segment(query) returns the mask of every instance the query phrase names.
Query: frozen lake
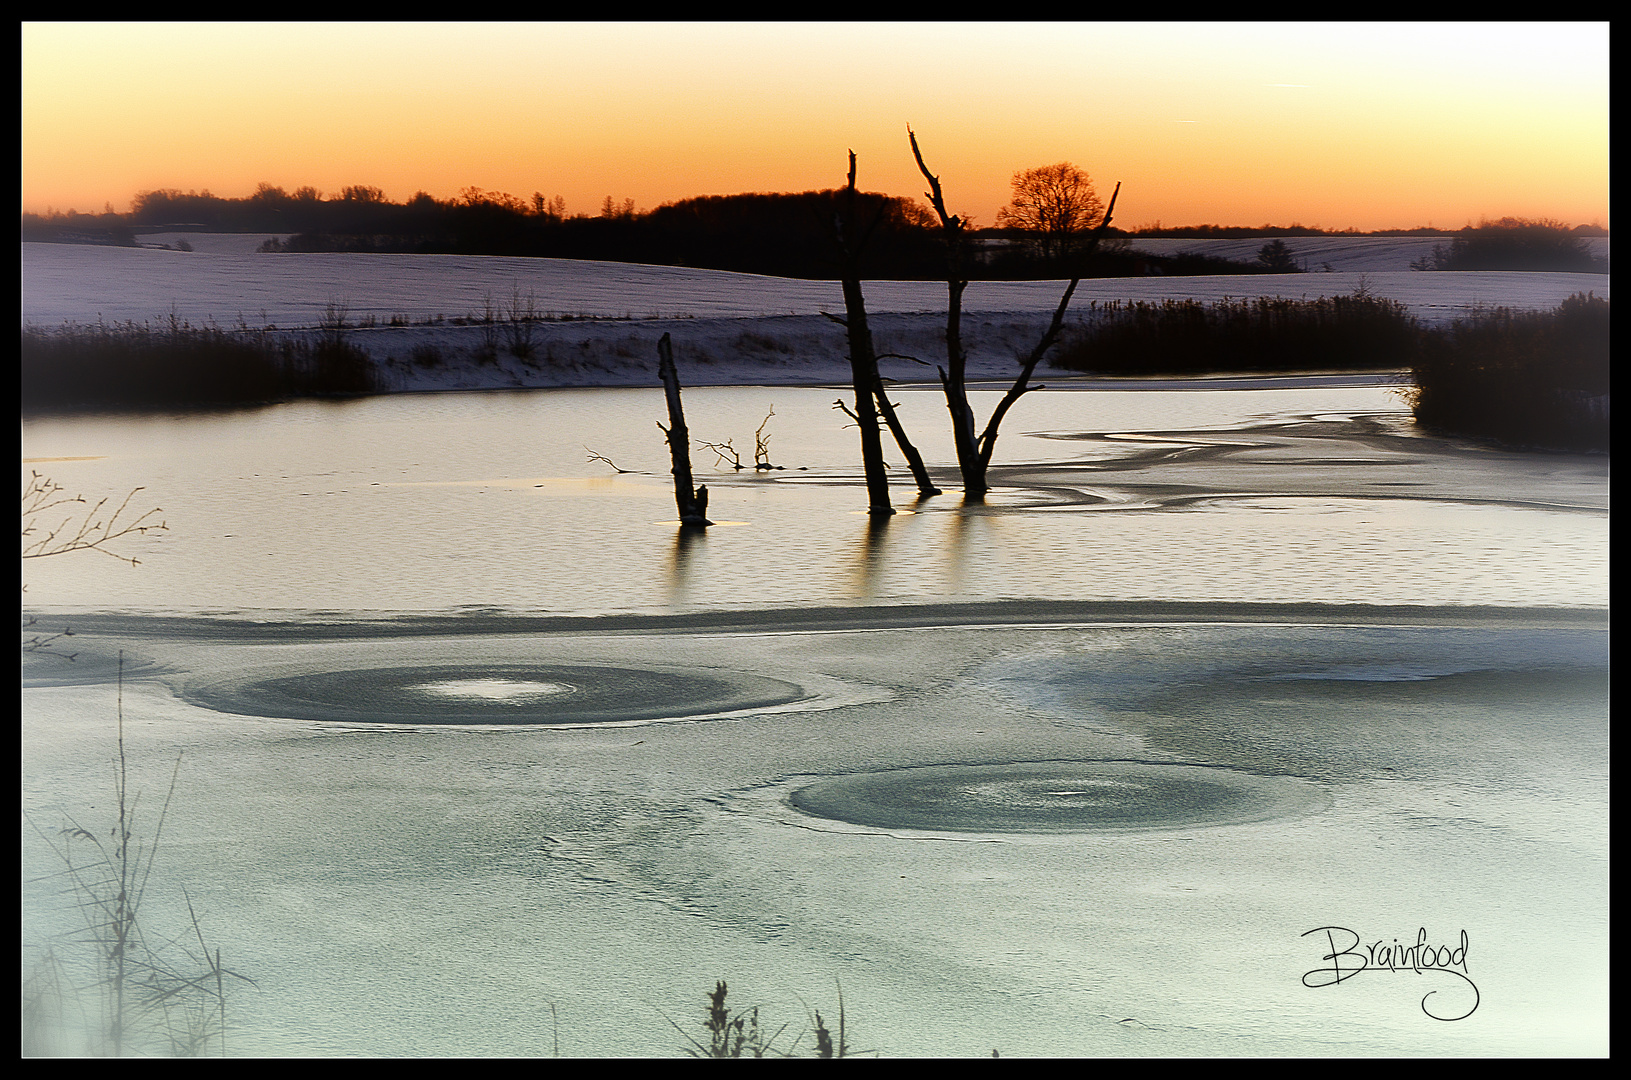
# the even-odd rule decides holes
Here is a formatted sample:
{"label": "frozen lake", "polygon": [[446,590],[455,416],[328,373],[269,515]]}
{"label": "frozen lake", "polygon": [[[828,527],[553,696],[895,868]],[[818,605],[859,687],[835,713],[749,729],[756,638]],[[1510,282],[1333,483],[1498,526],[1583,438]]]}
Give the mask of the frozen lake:
{"label": "frozen lake", "polygon": [[[26,563],[29,635],[71,626],[75,635],[24,655],[22,802],[46,834],[106,817],[119,653],[131,778],[154,807],[180,753],[179,778],[147,904],[155,932],[186,929],[183,888],[230,966],[258,980],[230,997],[231,1053],[285,1055],[549,1055],[677,1056],[717,979],[773,1029],[835,1014],[841,984],[852,1046],[892,1055],[1596,1055],[1608,1053],[1607,458],[1509,452],[1420,434],[1386,381],[1295,379],[1122,388],[1086,381],[1026,396],[1006,423],[986,507],[960,505],[939,393],[900,386],[896,400],[949,494],[919,504],[897,471],[894,519],[871,522],[835,386],[717,386],[686,389],[691,437],[749,448],[768,411],[772,473],[737,473],[693,452],[718,528],[678,534],[655,387],[408,395],[180,417],[27,420],[22,465],[96,498],[143,486],[132,507],[162,506],[168,531],[122,545],[139,567],[88,552]],[[75,926],[41,837],[24,829],[25,959]],[[1468,945],[1451,971],[1377,968],[1326,985],[1349,930],[1357,946]]]}
{"label": "frozen lake", "polygon": [[[132,776],[150,800],[185,755],[148,904],[152,925],[184,929],[183,886],[230,964],[259,982],[231,997],[234,1053],[302,1055],[549,1055],[555,1006],[565,1055],[678,1055],[684,1046],[664,1014],[696,1033],[714,979],[773,1023],[805,1024],[804,1001],[832,1016],[841,984],[853,1046],[894,1055],[1570,1055],[1608,1052],[1607,628],[1593,618],[1444,612],[1099,610],[1042,605],[999,611],[892,609],[833,628],[795,614],[697,630],[671,624],[545,630],[480,621],[322,632],[307,624],[85,620],[77,642],[102,660],[90,682],[26,691],[24,805],[41,822],[105,806],[116,646],[141,668],[123,689]],[[1304,977],[1331,967],[1319,927],[1347,928],[1368,943],[1470,943],[1465,973],[1371,970],[1332,987]],[[637,720],[558,718],[545,684],[586,694],[616,683]],[[632,704],[642,690],[689,678],[716,715],[663,719]],[[72,924],[44,882],[24,894],[31,934]],[[741,672],[796,688],[788,702],[740,706],[760,688],[735,685]],[[425,723],[432,700],[462,709],[461,724]],[[391,724],[367,710],[418,696]],[[49,865],[31,838],[25,865]]]}

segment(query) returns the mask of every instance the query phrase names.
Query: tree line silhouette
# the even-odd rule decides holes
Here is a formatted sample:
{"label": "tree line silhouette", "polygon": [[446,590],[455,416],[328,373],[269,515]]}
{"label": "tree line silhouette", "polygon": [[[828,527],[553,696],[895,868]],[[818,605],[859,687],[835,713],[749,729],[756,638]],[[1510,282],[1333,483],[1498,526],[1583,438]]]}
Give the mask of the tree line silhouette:
{"label": "tree line silhouette", "polygon": [[[469,186],[451,199],[437,199],[422,191],[401,203],[390,202],[378,187],[353,184],[326,198],[309,185],[290,192],[264,182],[247,198],[223,198],[207,191],[152,190],[136,195],[130,212],[22,214],[22,240],[139,246],[140,231],[164,228],[277,234],[263,249],[269,252],[375,252],[553,257],[686,266],[801,278],[837,279],[828,227],[839,189],[793,193],[754,193],[688,198],[639,213],[631,201],[606,198],[598,214],[567,215],[564,199],[536,192],[528,199]],[[1017,243],[1026,231],[1016,228],[970,229],[974,247],[964,272],[972,279],[1051,279],[1073,276],[1186,275],[1285,272],[1270,260],[1231,260],[1192,253],[1158,256],[1127,251],[1126,237],[1230,238],[1242,236],[1443,236],[1452,243],[1421,269],[1600,269],[1583,245],[1586,236],[1606,235],[1606,228],[1506,218],[1456,230],[1423,228],[1365,233],[1294,226],[1148,226],[1131,232],[1113,228],[1086,258],[1065,260],[1046,244]],[[860,270],[864,277],[933,280],[944,274],[943,248],[935,215],[920,201],[877,193],[856,193],[868,206],[881,208],[880,222]]]}
{"label": "tree line silhouette", "polygon": [[[169,227],[199,231],[279,234],[262,247],[267,252],[374,252],[552,257],[685,266],[811,279],[837,279],[841,272],[831,244],[830,225],[836,201],[850,197],[842,189],[695,197],[637,213],[629,199],[619,205],[609,195],[598,214],[567,215],[563,199],[538,192],[525,200],[508,193],[466,188],[455,198],[439,200],[421,191],[401,204],[387,200],[379,188],[357,185],[327,199],[310,186],[291,192],[263,183],[254,195],[240,199],[168,189],[139,193],[129,214],[23,214],[22,240],[139,245],[139,231]],[[1190,254],[1165,257],[1135,254],[1110,241],[1067,267],[1056,250],[1010,242],[1020,230],[987,229],[978,234],[978,249],[965,272],[973,279],[1048,279],[1080,273],[1091,278],[1139,274],[1263,273],[1262,265]],[[858,270],[866,278],[934,280],[944,275],[944,248],[935,216],[919,201],[873,192],[856,192],[860,211],[878,222]]]}

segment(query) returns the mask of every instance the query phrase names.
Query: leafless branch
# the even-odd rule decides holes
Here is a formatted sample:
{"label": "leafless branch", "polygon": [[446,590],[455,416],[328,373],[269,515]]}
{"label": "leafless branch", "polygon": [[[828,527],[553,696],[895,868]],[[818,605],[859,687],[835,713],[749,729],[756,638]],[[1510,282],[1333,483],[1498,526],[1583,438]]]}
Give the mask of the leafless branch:
{"label": "leafless branch", "polygon": [[767,471],[778,468],[771,463],[768,451],[770,436],[765,430],[770,420],[775,415],[773,405],[768,412],[766,417],[755,431],[755,469],[761,471]]}
{"label": "leafless branch", "polygon": [[734,469],[738,471],[743,471],[746,467],[742,462],[739,452],[734,449],[733,440],[727,440],[723,443],[699,442],[697,446],[716,453],[716,465],[729,461]]}
{"label": "leafless branch", "polygon": [[33,471],[22,492],[22,558],[42,558],[80,550],[96,550],[134,565],[139,563],[138,559],[109,550],[105,545],[126,537],[167,530],[166,522],[151,523],[151,517],[162,513],[162,508],[154,508],[133,519],[120,520],[128,511],[130,502],[143,487],[134,488],[111,515],[104,518],[100,516],[110,500],[102,498],[74,525],[77,512],[72,513],[38,539],[30,539],[40,533],[39,517],[53,508],[72,503],[84,504],[88,501],[82,496],[67,496],[59,484]]}
{"label": "leafless branch", "polygon": [[587,462],[592,463],[598,461],[602,462],[614,469],[614,471],[620,474],[630,473],[632,471],[618,467],[611,459],[591,450],[586,446],[584,447],[588,454]]}
{"label": "leafless branch", "polygon": [[[1021,371],[1008,391],[998,404],[979,439],[979,450],[982,462],[989,465],[1001,422],[1008,410],[1023,394],[1043,387],[1029,383],[1029,379],[1043,357],[1057,340],[1062,329],[1065,315],[1080,280],[1077,276],[1070,281],[1053,315],[1049,327],[1037,345],[1022,363]],[[1118,182],[1102,220],[1089,236],[1086,250],[1091,251],[1097,244],[1110,224],[1121,184]]]}

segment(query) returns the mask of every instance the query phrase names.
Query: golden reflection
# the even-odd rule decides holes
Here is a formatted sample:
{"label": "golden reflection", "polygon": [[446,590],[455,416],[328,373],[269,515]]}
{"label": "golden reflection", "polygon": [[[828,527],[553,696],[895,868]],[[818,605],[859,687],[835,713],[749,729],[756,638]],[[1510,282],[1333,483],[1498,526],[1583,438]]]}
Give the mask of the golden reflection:
{"label": "golden reflection", "polygon": [[599,476],[578,478],[547,477],[410,481],[382,482],[382,487],[475,487],[501,489],[537,489],[546,494],[602,494],[622,497],[643,495],[653,497],[672,497],[672,491],[663,487],[627,481],[615,476]]}
{"label": "golden reflection", "polygon": [[671,605],[682,605],[688,601],[690,568],[693,557],[706,542],[707,528],[684,525],[677,521],[663,523],[675,526],[674,540],[670,555],[666,594],[666,602]]}
{"label": "golden reflection", "polygon": [[884,566],[887,530],[894,515],[874,515],[866,514],[867,521],[853,575],[850,595],[857,599],[870,599],[876,596],[877,583]]}
{"label": "golden reflection", "polygon": [[952,592],[961,593],[969,575],[972,546],[988,539],[989,527],[984,523],[990,515],[965,507],[948,515],[950,519],[949,529],[943,546],[944,562],[944,579]]}

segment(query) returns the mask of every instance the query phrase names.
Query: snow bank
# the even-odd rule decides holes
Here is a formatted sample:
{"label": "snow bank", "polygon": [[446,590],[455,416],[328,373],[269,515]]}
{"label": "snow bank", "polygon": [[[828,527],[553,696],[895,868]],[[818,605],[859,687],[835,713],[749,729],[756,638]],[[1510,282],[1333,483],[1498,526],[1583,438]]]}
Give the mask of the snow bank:
{"label": "snow bank", "polygon": [[[403,391],[463,389],[657,385],[657,342],[665,332],[670,334],[683,386],[848,384],[851,376],[844,328],[821,314],[750,319],[579,320],[486,326],[383,328],[348,332],[347,340],[371,354],[380,367],[386,390]],[[943,314],[885,314],[870,318],[881,371],[886,380],[912,382],[936,380],[936,366],[945,364]],[[1045,330],[1050,315],[998,314],[968,317],[964,329],[971,379],[1011,379]]]}

